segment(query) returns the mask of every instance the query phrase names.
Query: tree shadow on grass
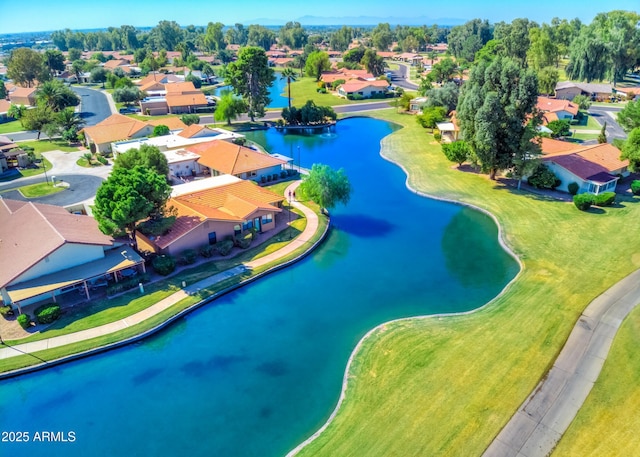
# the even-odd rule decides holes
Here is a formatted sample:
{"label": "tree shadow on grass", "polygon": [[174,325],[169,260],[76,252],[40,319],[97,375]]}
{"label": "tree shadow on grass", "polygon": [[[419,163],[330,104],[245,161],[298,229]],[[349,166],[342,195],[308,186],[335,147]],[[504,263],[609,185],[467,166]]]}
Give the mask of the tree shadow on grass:
{"label": "tree shadow on grass", "polygon": [[522,181],[519,191],[517,185],[518,181],[516,179],[506,178],[498,178],[495,182],[493,189],[498,190],[507,191],[513,194],[533,199],[539,201],[561,203],[572,202],[572,195],[553,190],[537,189]]}

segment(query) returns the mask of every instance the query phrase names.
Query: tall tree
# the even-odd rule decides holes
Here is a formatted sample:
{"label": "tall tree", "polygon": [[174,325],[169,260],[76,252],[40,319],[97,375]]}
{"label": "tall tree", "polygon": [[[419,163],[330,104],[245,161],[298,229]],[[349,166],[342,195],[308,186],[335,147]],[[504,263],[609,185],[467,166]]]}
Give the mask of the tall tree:
{"label": "tall tree", "polygon": [[107,77],[108,71],[103,67],[95,67],[91,72],[90,77],[90,81],[94,83],[102,83],[102,87],[104,90],[105,85],[104,84],[107,79]]}
{"label": "tall tree", "polygon": [[323,209],[333,209],[338,203],[346,204],[349,202],[352,190],[351,185],[344,169],[334,170],[327,165],[321,164],[313,164],[312,168],[308,176],[299,187],[299,191],[304,198],[308,198],[315,202]]}
{"label": "tall tree", "polygon": [[53,77],[57,72],[61,72],[65,70],[65,58],[63,54],[58,50],[51,50],[51,49],[44,52],[43,57],[45,65]]}
{"label": "tall tree", "polygon": [[622,152],[621,159],[628,159],[630,163],[629,170],[636,171],[640,170],[640,127],[632,129],[629,135],[622,148]]}
{"label": "tall tree", "polygon": [[157,26],[150,32],[154,39],[155,47],[156,50],[162,49],[166,49],[171,51],[175,50],[177,45],[184,40],[184,35],[183,31],[175,21],[170,21],[164,20],[159,22]]}
{"label": "tall tree", "polygon": [[291,68],[286,68],[282,71],[281,75],[281,79],[286,79],[287,83],[288,104],[288,108],[291,109],[291,83],[295,81],[297,76],[297,73]]}
{"label": "tall tree", "polygon": [[559,72],[556,68],[551,66],[548,66],[541,69],[537,72],[538,78],[539,89],[541,93],[546,94],[553,94],[555,90],[556,85],[559,80]]}
{"label": "tall tree", "polygon": [[323,71],[327,71],[331,68],[331,64],[327,53],[323,51],[314,51],[307,57],[305,65],[305,71],[308,76],[315,77],[317,82],[319,81]]}
{"label": "tall tree", "polygon": [[276,36],[274,32],[262,26],[255,24],[253,24],[248,27],[247,44],[250,46],[260,47],[264,50],[269,50],[272,45],[276,43]]}
{"label": "tall tree", "polygon": [[32,49],[23,47],[14,49],[11,53],[7,62],[7,76],[14,81],[15,84],[28,87],[32,87],[35,80],[44,81],[50,78],[49,74],[43,60],[42,55]]}
{"label": "tall tree", "polygon": [[144,144],[138,149],[130,149],[123,153],[119,154],[114,161],[114,170],[120,168],[132,169],[136,166],[140,166],[154,170],[158,175],[166,177],[170,172],[166,156],[156,147],[151,145]]}
{"label": "tall tree", "polygon": [[281,27],[278,33],[279,39],[279,43],[287,46],[293,49],[301,49],[306,45],[308,38],[308,34],[299,22],[293,22],[291,21],[286,23],[283,27]]}
{"label": "tall tree", "polygon": [[428,107],[440,106],[444,107],[447,114],[456,109],[458,103],[459,93],[459,87],[453,82],[448,82],[442,86],[443,87],[430,89],[426,93],[427,100],[425,106]]}
{"label": "tall tree", "polygon": [[530,46],[527,52],[527,58],[529,63],[534,69],[539,70],[545,67],[549,67],[557,64],[559,55],[558,46],[553,38],[551,29],[546,24],[541,28],[531,28],[529,31]]}
{"label": "tall tree", "polygon": [[455,57],[462,57],[471,63],[474,59],[475,55],[493,36],[491,28],[487,20],[474,19],[460,26],[456,26],[451,29],[447,40],[449,44],[449,48]]}
{"label": "tall tree", "polygon": [[514,60],[524,67],[526,66],[527,52],[530,46],[530,31],[539,27],[537,23],[532,22],[525,18],[516,18],[510,24],[500,23],[495,26],[494,34],[494,38],[500,40],[504,43],[506,50],[506,55]]}
{"label": "tall tree", "polygon": [[390,27],[389,23],[380,23],[372,30],[371,35],[372,42],[374,47],[381,51],[387,51],[391,45],[393,41],[393,34]]}
{"label": "tall tree", "polygon": [[226,48],[226,44],[223,32],[224,24],[217,22],[215,23],[209,22],[207,26],[205,34],[203,39],[205,48],[211,52],[216,52]]}
{"label": "tall tree", "polygon": [[168,184],[165,176],[162,176],[152,169],[138,165],[131,168],[114,168],[111,174],[101,185],[96,192],[95,203],[92,210],[101,231],[106,234],[113,235],[122,231],[127,231],[131,241],[135,245],[136,224],[140,221],[149,217],[158,218],[164,215],[166,203],[171,193],[171,188]]}
{"label": "tall tree", "polygon": [[607,49],[608,71],[608,77],[615,84],[623,79],[626,73],[640,64],[640,14],[634,12],[618,10],[599,14],[594,18],[593,22],[589,25],[606,45]]}
{"label": "tall tree", "polygon": [[640,127],[640,100],[636,100],[627,103],[627,105],[623,109],[619,111],[617,115],[617,119],[618,123],[622,126],[625,131],[629,132],[634,129]]}
{"label": "tall tree", "polygon": [[273,69],[269,68],[267,56],[263,48],[251,46],[241,49],[238,55],[238,59],[228,65],[226,75],[226,82],[233,87],[236,94],[242,96],[247,102],[249,116],[253,122],[256,116],[264,116],[265,108],[270,102],[269,93],[269,88],[275,79]]}
{"label": "tall tree", "polygon": [[364,54],[360,62],[368,72],[377,77],[384,74],[385,65],[384,60],[381,56],[379,56],[375,50],[371,49],[367,49]]}
{"label": "tall tree", "polygon": [[231,120],[236,119],[239,115],[247,110],[246,104],[240,97],[235,97],[231,91],[225,89],[222,93],[220,98],[217,103],[215,112],[214,113],[214,117],[216,121],[226,121],[227,125],[231,125]]}
{"label": "tall tree", "polygon": [[469,81],[463,86],[457,111],[457,116],[464,139],[468,142],[481,164],[484,171],[488,172],[491,179],[495,179],[496,172],[500,169],[507,169],[513,167],[513,158],[520,149],[526,132],[528,119],[531,115],[537,102],[538,86],[535,71],[521,69],[519,64],[510,59],[501,57],[490,63],[482,62],[472,69]]}
{"label": "tall tree", "polygon": [[330,41],[330,47],[334,50],[338,51],[343,52],[347,50],[353,38],[353,29],[347,26],[342,26],[342,28],[331,34]]}
{"label": "tall tree", "polygon": [[56,113],[70,106],[77,106],[80,101],[79,97],[70,89],[60,81],[56,80],[51,80],[40,85],[36,93],[36,96],[39,103],[44,104]]}
{"label": "tall tree", "polygon": [[42,131],[46,130],[46,126],[55,122],[55,114],[47,104],[39,104],[36,108],[27,110],[25,112],[20,119],[21,124],[25,130],[37,131],[37,139],[39,141]]}

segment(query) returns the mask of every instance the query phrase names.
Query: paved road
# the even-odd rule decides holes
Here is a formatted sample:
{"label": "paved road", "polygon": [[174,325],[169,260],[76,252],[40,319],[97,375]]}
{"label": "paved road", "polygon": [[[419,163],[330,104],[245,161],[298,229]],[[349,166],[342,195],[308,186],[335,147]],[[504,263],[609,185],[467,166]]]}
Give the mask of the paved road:
{"label": "paved road", "polygon": [[592,105],[588,112],[591,115],[602,125],[606,122],[607,124],[606,130],[607,132],[608,142],[612,142],[615,139],[626,139],[627,135],[617,122],[616,118],[617,112],[621,110],[622,106],[606,106]]}
{"label": "paved road", "polygon": [[80,115],[86,123],[86,126],[91,126],[95,125],[108,117],[112,114],[111,109],[105,94],[99,90],[76,86],[72,86],[71,88],[81,99],[81,111]]}
{"label": "paved road", "polygon": [[[82,87],[72,86],[71,88],[81,99],[80,112],[80,116],[86,122],[86,126],[91,126],[100,122],[112,114],[112,109],[105,94],[99,90]],[[37,132],[33,131],[24,131],[6,134],[13,141],[27,141],[37,139]],[[40,137],[43,140],[48,138],[43,132]]]}
{"label": "paved road", "polygon": [[420,87],[414,83],[409,80],[410,71],[410,67],[407,65],[402,63],[398,63],[399,69],[397,70],[391,70],[392,75],[392,83],[397,86],[402,87],[402,88],[415,91]]}
{"label": "paved road", "polygon": [[568,339],[550,371],[536,387],[484,453],[482,457],[546,457],[551,453],[579,411],[597,379],[606,359],[614,338],[624,319],[640,302],[640,271],[639,269],[616,284],[590,303],[578,320]]}

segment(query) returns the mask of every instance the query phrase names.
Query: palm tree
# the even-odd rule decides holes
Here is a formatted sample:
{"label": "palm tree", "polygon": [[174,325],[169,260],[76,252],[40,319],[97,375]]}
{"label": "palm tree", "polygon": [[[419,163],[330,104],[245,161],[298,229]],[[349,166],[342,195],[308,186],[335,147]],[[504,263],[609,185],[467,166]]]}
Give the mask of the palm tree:
{"label": "palm tree", "polygon": [[297,76],[295,71],[292,68],[288,67],[282,71],[281,75],[281,79],[286,79],[287,81],[288,95],[288,105],[289,111],[291,108],[291,93],[290,88],[292,80],[293,81],[295,81]]}
{"label": "palm tree", "polygon": [[86,122],[75,113],[73,108],[68,108],[61,111],[57,114],[57,122],[63,130],[68,130],[72,128],[79,130]]}
{"label": "palm tree", "polygon": [[59,106],[62,95],[60,88],[56,81],[47,81],[40,86],[37,92],[37,97],[38,101],[44,104],[53,110],[57,110]]}

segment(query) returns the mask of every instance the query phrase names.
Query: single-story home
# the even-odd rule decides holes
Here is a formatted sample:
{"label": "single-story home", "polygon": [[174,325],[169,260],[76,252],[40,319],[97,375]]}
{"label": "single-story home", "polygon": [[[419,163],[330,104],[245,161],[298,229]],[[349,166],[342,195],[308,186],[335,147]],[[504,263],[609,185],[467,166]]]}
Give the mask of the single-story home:
{"label": "single-story home", "polygon": [[613,86],[609,84],[584,83],[580,82],[563,81],[557,83],[555,89],[555,96],[559,99],[572,100],[578,95],[584,95],[596,100],[608,100],[611,96],[613,92]]}
{"label": "single-story home", "polygon": [[427,102],[428,98],[426,97],[417,97],[410,100],[409,109],[409,111],[416,112],[422,111],[423,105]]}
{"label": "single-story home", "polygon": [[635,101],[640,99],[640,87],[629,87],[627,88],[616,88],[614,89],[616,93],[624,97],[630,98]]}
{"label": "single-story home", "polygon": [[385,80],[364,81],[358,80],[351,80],[337,87],[337,94],[345,98],[353,97],[357,95],[364,98],[369,98],[382,95],[383,96],[388,92],[390,84]]}
{"label": "single-story home", "polygon": [[0,198],[0,239],[2,243],[0,250],[0,296],[4,304],[15,306],[20,311],[21,307],[45,299],[56,301],[56,296],[69,291],[79,289],[90,300],[89,281],[109,275],[118,280],[116,272],[140,265],[144,269],[144,260],[129,247],[115,244],[112,238],[101,233],[95,220],[89,216],[71,214],[62,207]]}
{"label": "single-story home", "polygon": [[629,160],[620,160],[620,150],[611,144],[606,143],[586,146],[551,139],[543,138],[541,145],[543,156],[543,161],[561,182],[557,189],[568,193],[568,185],[573,182],[577,183],[579,187],[578,193],[590,193],[597,194],[607,191],[615,191],[618,180],[629,175]]}
{"label": "single-story home", "polygon": [[37,88],[32,88],[16,87],[8,93],[9,101],[10,99],[11,104],[29,106],[36,106],[36,96]]}
{"label": "single-story home", "polygon": [[555,99],[539,96],[537,102],[537,109],[544,113],[551,113],[555,114],[556,118],[560,120],[573,120],[579,111],[579,106],[571,101],[563,99]]}
{"label": "single-story home", "polygon": [[164,84],[164,93],[157,91],[158,83],[150,81],[143,87],[148,87],[147,91],[155,90],[157,95],[147,97],[140,101],[140,106],[142,113],[149,115],[179,114],[186,113],[194,113],[200,108],[204,108],[208,106],[208,102],[203,92],[195,88],[192,82],[177,82]]}
{"label": "single-story home", "polygon": [[286,162],[264,153],[233,143],[221,140],[214,140],[209,142],[197,144],[186,148],[187,150],[199,155],[198,164],[208,169],[211,176],[216,176],[224,174],[232,175],[242,179],[246,179],[261,182],[262,178],[272,177],[280,174]]}
{"label": "single-story home", "polygon": [[187,249],[197,249],[206,245],[212,245],[234,235],[241,235],[254,228],[259,232],[265,232],[274,229],[276,214],[282,211],[281,206],[284,197],[261,187],[252,182],[239,179],[229,175],[225,175],[192,182],[176,186],[166,206],[175,208],[177,219],[167,233],[159,236],[147,236],[141,233],[137,234],[139,248],[153,252],[175,255]]}
{"label": "single-story home", "polygon": [[169,128],[171,132],[177,132],[183,130],[187,126],[178,118],[153,119],[145,122],[133,118],[118,114],[113,114],[94,126],[86,127],[81,131],[84,132],[87,147],[97,152],[107,152],[112,151],[112,143],[131,139],[149,137],[153,132],[154,128],[158,125],[165,125]]}

